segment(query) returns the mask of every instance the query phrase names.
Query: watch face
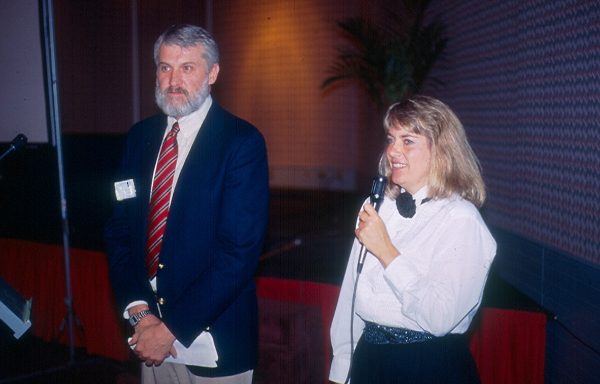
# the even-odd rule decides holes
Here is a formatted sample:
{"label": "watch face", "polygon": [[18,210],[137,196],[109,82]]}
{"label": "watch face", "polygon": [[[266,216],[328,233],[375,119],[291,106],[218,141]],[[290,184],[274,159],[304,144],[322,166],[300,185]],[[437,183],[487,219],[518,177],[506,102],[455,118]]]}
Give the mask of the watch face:
{"label": "watch face", "polygon": [[133,316],[131,316],[128,320],[130,324],[130,325],[135,326],[139,321],[134,314]]}
{"label": "watch face", "polygon": [[131,315],[129,319],[128,319],[130,324],[135,327],[139,322],[142,318],[150,314],[152,312],[149,310],[144,310],[132,315]]}

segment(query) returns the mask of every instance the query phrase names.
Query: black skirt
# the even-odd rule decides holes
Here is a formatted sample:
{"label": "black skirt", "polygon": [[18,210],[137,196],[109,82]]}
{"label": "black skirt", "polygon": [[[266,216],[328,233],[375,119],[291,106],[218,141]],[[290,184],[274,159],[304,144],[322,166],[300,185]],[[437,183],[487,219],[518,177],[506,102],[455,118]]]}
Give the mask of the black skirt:
{"label": "black skirt", "polygon": [[397,384],[401,383],[420,384],[479,384],[479,379],[477,369],[469,349],[468,338],[464,335],[449,335],[426,341],[407,344],[370,344],[361,337],[355,350],[351,367],[350,384]]}

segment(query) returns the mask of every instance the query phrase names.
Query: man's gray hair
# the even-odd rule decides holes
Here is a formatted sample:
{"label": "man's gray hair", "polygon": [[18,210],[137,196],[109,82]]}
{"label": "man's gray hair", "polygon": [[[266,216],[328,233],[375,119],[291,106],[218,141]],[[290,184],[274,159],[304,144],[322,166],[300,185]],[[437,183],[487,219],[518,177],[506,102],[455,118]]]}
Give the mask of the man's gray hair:
{"label": "man's gray hair", "polygon": [[154,60],[156,65],[158,65],[159,57],[159,53],[161,45],[174,45],[182,47],[190,47],[200,45],[204,47],[204,52],[203,56],[207,64],[207,71],[211,69],[213,65],[219,63],[219,52],[217,44],[212,35],[207,31],[201,27],[187,24],[172,25],[159,36],[154,45]]}

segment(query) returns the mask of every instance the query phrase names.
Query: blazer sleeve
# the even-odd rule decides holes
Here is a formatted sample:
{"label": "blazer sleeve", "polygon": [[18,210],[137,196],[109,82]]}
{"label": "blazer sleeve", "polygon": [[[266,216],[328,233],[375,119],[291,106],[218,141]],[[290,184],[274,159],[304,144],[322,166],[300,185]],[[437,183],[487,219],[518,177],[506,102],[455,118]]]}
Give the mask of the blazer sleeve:
{"label": "blazer sleeve", "polygon": [[120,201],[115,200],[112,214],[104,228],[104,235],[108,260],[110,280],[118,309],[122,311],[132,301],[143,300],[152,304],[154,297],[147,276],[143,255],[141,255],[135,240],[135,231],[141,231],[140,226],[133,224],[141,220],[134,214],[140,210],[141,199],[144,199],[144,194],[139,188],[142,181],[140,171],[133,165],[138,163],[136,154],[140,152],[140,139],[133,128],[127,139],[120,167],[114,181],[133,180],[137,190],[137,195],[133,198]]}

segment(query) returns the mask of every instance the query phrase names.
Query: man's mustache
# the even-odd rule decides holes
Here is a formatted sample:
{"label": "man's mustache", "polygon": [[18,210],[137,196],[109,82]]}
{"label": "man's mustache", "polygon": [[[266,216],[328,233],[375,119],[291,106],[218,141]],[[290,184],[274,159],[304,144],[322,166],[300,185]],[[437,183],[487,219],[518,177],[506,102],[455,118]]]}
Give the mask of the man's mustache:
{"label": "man's mustache", "polygon": [[163,94],[174,93],[182,93],[187,97],[189,96],[189,92],[185,89],[180,87],[167,87],[163,92]]}

